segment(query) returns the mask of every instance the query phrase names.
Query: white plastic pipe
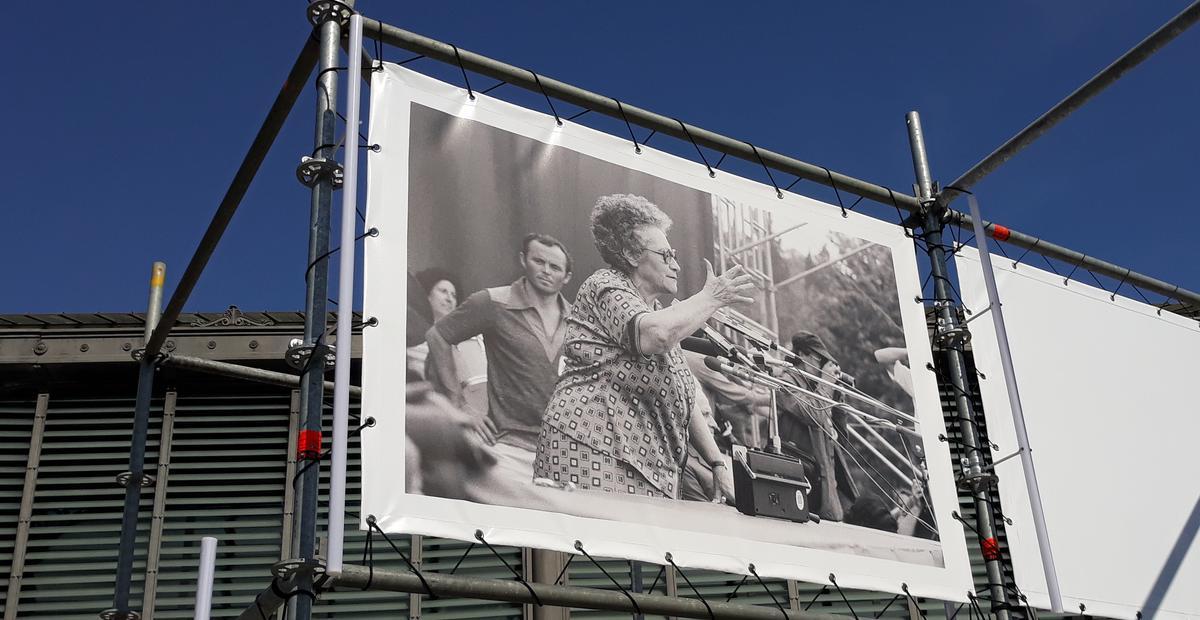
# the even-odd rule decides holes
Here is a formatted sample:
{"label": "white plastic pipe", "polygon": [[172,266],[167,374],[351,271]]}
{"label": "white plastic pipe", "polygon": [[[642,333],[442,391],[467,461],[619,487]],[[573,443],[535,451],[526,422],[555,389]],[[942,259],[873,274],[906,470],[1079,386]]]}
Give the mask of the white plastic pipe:
{"label": "white plastic pipe", "polygon": [[1053,613],[1063,613],[1061,593],[1049,537],[1026,426],[1016,381],[1014,368],[1000,300],[990,259],[990,254],[977,200],[974,195],[968,195],[968,203],[973,220],[976,243],[979,252],[985,286],[989,298],[990,312],[995,331],[1015,429],[1035,527],[1049,597]]}
{"label": "white plastic pipe", "polygon": [[362,15],[353,14],[349,23],[347,108],[346,119],[342,196],[338,312],[336,332],[333,426],[328,520],[326,573],[334,577],[340,576],[343,564],[345,497],[346,480],[352,333],[354,298],[356,208],[357,202],[358,131],[360,115],[361,80],[356,77],[361,75]]}
{"label": "white plastic pipe", "polygon": [[201,542],[201,550],[194,613],[195,620],[210,620],[212,597],[215,569],[216,552],[218,541],[213,537],[202,537]]}

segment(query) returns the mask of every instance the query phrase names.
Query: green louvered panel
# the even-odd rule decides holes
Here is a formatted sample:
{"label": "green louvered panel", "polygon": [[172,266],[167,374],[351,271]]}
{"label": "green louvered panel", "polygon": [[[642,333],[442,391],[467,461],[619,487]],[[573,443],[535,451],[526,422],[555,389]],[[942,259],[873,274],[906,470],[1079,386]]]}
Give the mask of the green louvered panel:
{"label": "green louvered panel", "polygon": [[[133,400],[65,401],[51,394],[23,582],[19,604],[20,618],[94,619],[99,612],[111,607],[125,489],[115,484],[115,477],[128,468],[133,409]],[[135,608],[139,607],[153,489],[145,489],[140,506],[144,517],[139,523],[130,601]],[[161,400],[153,401],[146,456],[146,472],[152,472],[157,459],[158,430],[161,417]]]}
{"label": "green louvered panel", "polygon": [[[8,587],[19,511],[24,484],[35,406],[33,402],[0,404],[0,597],[4,597]],[[0,600],[0,615],[7,604],[7,600]]]}
{"label": "green louvered panel", "polygon": [[194,397],[181,392],[177,401],[155,610],[155,620],[191,618],[193,608],[201,537],[214,535],[218,540],[212,618],[236,617],[270,581],[270,566],[279,560],[285,477],[289,407],[289,393],[280,391],[268,396]]}

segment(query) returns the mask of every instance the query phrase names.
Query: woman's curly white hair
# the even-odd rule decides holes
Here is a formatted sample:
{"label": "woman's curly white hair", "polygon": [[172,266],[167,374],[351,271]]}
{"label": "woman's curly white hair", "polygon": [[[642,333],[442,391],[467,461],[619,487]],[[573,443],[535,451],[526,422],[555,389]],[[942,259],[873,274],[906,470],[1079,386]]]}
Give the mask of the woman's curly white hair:
{"label": "woman's curly white hair", "polygon": [[604,261],[613,268],[623,272],[629,272],[632,268],[625,254],[638,255],[645,249],[635,233],[637,229],[647,226],[654,226],[666,233],[672,224],[671,218],[653,203],[641,196],[630,194],[614,194],[599,197],[590,215],[591,229],[596,246]]}

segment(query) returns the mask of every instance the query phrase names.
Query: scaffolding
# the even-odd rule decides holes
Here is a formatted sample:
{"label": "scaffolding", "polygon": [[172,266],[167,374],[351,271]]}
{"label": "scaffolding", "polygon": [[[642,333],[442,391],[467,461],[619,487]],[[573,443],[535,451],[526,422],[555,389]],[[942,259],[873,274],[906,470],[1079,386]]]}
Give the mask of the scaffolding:
{"label": "scaffolding", "polygon": [[[356,14],[351,5],[335,0],[312,0],[306,10],[316,36],[309,37],[158,323],[148,322],[144,349],[139,352],[139,379],[135,439],[125,480],[128,491],[113,608],[101,614],[105,619],[124,620],[139,617],[130,607],[128,574],[133,562],[139,487],[148,484],[143,474],[144,430],[156,364],[169,333],[314,66],[318,69],[316,148],[297,173],[312,189],[309,265],[305,337],[294,352],[305,360],[302,382],[303,433],[319,433],[326,357],[333,355],[325,336],[327,320],[327,262],[332,192],[358,171],[345,169],[335,160],[334,117],[342,34],[359,42],[364,32],[380,41],[462,68],[464,79],[469,70],[633,124],[760,165],[791,174],[910,213],[906,227],[917,228],[928,252],[935,283],[934,310],[939,315],[935,343],[945,344],[966,331],[959,323],[946,275],[945,226],[972,227],[972,217],[947,207],[951,199],[1003,163],[1085,102],[1200,19],[1200,2],[1194,3],[943,190],[933,182],[916,113],[908,116],[909,136],[919,191],[910,195],[773,152],[581,88]],[[696,618],[823,617],[815,614],[749,606],[541,584],[442,576],[423,576],[420,571],[394,572],[342,564],[342,557],[327,558],[328,565],[341,570],[327,575],[315,554],[318,466],[310,467],[297,491],[296,558],[280,565],[269,587],[241,615],[249,619],[265,616],[287,600],[295,601],[293,618],[309,620],[313,590],[320,584],[531,602],[639,613],[649,611]],[[716,205],[719,262],[740,261],[771,284],[758,327],[777,335],[776,291],[768,242],[787,231],[774,231],[769,219]],[[969,449],[961,473],[973,482],[970,489],[977,510],[975,528],[986,545],[995,539],[994,518],[974,414],[967,397],[966,365],[960,348],[948,347],[950,381],[957,393],[955,407],[962,440]],[[1152,291],[1182,305],[1200,305],[1200,294],[986,221],[981,226],[990,237]],[[1016,605],[1000,557],[985,550],[990,605],[998,620],[1007,620]],[[348,373],[339,373],[334,386],[340,400],[349,398]],[[373,62],[357,44],[348,48],[350,59]],[[340,517],[345,506],[335,502],[329,508]],[[151,315],[159,309],[152,293]],[[334,429],[344,441],[346,428]],[[347,150],[358,148],[351,136]],[[356,81],[361,71],[347,77]]]}

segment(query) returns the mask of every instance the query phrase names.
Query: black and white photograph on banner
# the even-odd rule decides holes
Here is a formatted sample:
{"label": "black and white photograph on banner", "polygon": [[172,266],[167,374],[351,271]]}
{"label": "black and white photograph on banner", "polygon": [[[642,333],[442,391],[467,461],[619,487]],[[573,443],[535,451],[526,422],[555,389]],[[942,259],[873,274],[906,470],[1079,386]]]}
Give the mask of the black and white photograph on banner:
{"label": "black and white photograph on banner", "polygon": [[[773,191],[757,198],[671,174],[674,157],[624,144],[637,165],[602,156],[619,141],[587,129],[550,127],[540,139],[485,120],[488,100],[440,110],[439,97],[408,88],[402,110],[377,108],[387,85],[373,87],[372,136],[395,160],[372,156],[367,220],[382,233],[366,260],[366,311],[380,321],[364,338],[364,386],[404,386],[403,401],[368,397],[363,407],[380,425],[364,441],[364,514],[416,533],[464,537],[478,527],[526,544],[555,549],[578,539],[611,556],[663,561],[651,544],[682,558],[677,540],[692,540],[694,556],[745,557],[779,576],[824,580],[831,558],[852,567],[856,558],[950,574],[964,550],[956,540],[949,563],[942,538],[953,499],[946,458],[939,486],[931,491],[930,439],[913,397],[921,388],[941,429],[933,377],[913,373],[930,359],[921,312],[902,313],[895,249],[905,247],[903,233],[875,220],[861,229],[828,211],[773,204]],[[691,560],[694,566],[730,570],[733,564],[710,559]],[[765,563],[746,553],[771,547]],[[815,551],[809,562],[787,549]],[[500,119],[513,105],[494,103]],[[388,148],[389,135],[409,142]],[[909,359],[914,341],[924,352]]]}

